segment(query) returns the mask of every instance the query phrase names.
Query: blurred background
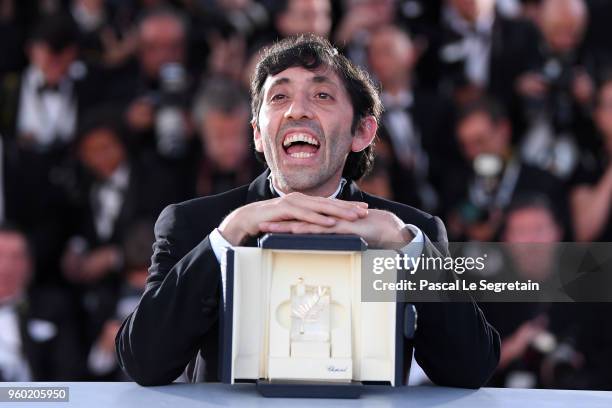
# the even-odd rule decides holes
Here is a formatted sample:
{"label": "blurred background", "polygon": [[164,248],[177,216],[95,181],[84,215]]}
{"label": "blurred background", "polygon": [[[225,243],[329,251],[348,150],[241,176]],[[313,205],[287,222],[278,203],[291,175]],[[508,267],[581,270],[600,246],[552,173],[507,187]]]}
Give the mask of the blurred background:
{"label": "blurred background", "polygon": [[[444,219],[451,240],[521,243],[572,241],[612,241],[612,1],[602,0],[95,0],[0,0],[0,380],[129,380],[119,370],[114,355],[114,338],[121,320],[132,311],[145,285],[156,216],[168,203],[219,193],[251,181],[263,168],[252,153],[248,86],[260,49],[278,38],[310,32],[327,37],[351,60],[368,70],[380,87],[385,109],[376,146],[377,159],[374,171],[359,183],[366,191],[424,209]],[[490,386],[515,387],[612,389],[612,307],[606,304],[497,304],[482,305],[503,338],[501,362]],[[532,253],[513,253],[517,266],[530,274],[529,262],[537,259],[544,268],[555,268],[555,255],[548,251]],[[535,274],[533,279],[544,281],[547,274]]]}

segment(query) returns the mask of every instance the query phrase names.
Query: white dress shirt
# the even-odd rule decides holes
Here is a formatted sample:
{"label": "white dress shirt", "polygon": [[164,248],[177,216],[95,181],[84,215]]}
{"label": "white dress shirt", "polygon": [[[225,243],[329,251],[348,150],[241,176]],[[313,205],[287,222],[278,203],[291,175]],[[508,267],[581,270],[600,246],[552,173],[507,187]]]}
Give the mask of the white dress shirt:
{"label": "white dress shirt", "polygon": [[441,54],[442,59],[446,62],[456,62],[460,59],[465,59],[464,74],[471,83],[480,86],[486,86],[489,81],[489,69],[491,52],[493,27],[495,18],[495,13],[484,14],[478,17],[477,21],[473,25],[460,16],[455,8],[448,6],[443,10],[443,18],[448,26],[463,37],[459,42],[449,44],[443,47]]}
{"label": "white dress shirt", "polygon": [[72,78],[68,77],[63,79],[58,86],[57,91],[45,92],[39,92],[40,87],[44,85],[45,80],[42,71],[34,66],[30,66],[24,71],[19,101],[19,108],[17,118],[17,133],[31,136],[42,150],[57,141],[68,143],[73,139],[76,126],[77,106],[73,91],[74,85]]}
{"label": "white dress shirt", "polygon": [[94,224],[99,238],[106,240],[110,238],[114,231],[116,221],[120,214],[124,201],[126,192],[129,186],[130,174],[130,168],[126,165],[120,165],[108,180],[95,184],[91,191],[91,199],[94,215]]}
{"label": "white dress shirt", "polygon": [[9,304],[0,306],[0,371],[4,381],[31,381],[31,376],[28,363],[22,353],[22,341],[19,326],[18,314],[14,305]]}

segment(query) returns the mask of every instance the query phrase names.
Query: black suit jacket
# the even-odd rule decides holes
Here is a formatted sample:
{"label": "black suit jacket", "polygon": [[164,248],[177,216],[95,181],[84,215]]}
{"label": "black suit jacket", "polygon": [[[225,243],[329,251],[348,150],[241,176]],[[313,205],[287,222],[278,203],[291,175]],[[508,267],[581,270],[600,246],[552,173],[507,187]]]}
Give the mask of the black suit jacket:
{"label": "black suit jacket", "polygon": [[[220,297],[220,270],[209,240],[209,235],[232,210],[252,202],[273,198],[265,172],[249,185],[218,195],[196,199],[167,207],[161,214],[155,226],[156,241],[145,292],[137,308],[124,322],[116,338],[117,351],[120,364],[135,381],[142,385],[157,385],[170,383],[186,369],[189,381],[218,381],[218,308]],[[414,341],[407,345],[409,357],[414,345],[416,358],[431,380],[440,385],[476,388],[484,384],[496,367],[499,357],[499,335],[487,322],[477,305],[471,301],[464,303],[427,303],[417,305],[418,327]],[[430,253],[448,253],[445,228],[439,219],[411,207],[386,200],[361,192],[354,183],[349,183],[340,195],[339,199],[368,202],[370,208],[392,211],[405,222],[418,226],[435,244],[427,238],[425,246]]]}

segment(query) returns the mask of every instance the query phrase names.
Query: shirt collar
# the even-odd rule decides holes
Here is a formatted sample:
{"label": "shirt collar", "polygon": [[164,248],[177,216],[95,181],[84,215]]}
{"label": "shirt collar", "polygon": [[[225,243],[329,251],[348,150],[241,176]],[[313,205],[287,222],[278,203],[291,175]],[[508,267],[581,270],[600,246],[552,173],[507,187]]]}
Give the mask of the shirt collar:
{"label": "shirt collar", "polygon": [[[272,194],[276,194],[280,197],[287,195],[275,187],[273,181],[271,172],[267,178],[269,183],[269,187]],[[341,178],[339,185],[335,192],[330,196],[327,198],[336,198],[342,191],[347,182],[346,178]]]}
{"label": "shirt collar", "polygon": [[68,74],[61,79],[56,85],[47,85],[44,74],[41,69],[34,65],[30,65],[26,70],[24,74],[24,86],[27,86],[34,90],[41,92],[48,90],[54,90],[62,94],[65,94],[71,91],[72,81],[70,74]]}

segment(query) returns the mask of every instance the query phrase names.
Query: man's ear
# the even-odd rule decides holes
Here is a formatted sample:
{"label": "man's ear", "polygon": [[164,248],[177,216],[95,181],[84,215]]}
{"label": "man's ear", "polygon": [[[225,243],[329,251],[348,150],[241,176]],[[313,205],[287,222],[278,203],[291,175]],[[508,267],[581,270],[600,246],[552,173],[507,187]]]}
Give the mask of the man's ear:
{"label": "man's ear", "polygon": [[253,129],[253,137],[255,148],[255,150],[261,153],[263,152],[263,148],[261,134],[257,123],[255,119],[250,122],[252,123],[251,124]]}
{"label": "man's ear", "polygon": [[351,151],[355,152],[359,152],[367,148],[372,142],[376,134],[378,126],[375,118],[370,115],[362,119],[358,126],[352,139]]}

